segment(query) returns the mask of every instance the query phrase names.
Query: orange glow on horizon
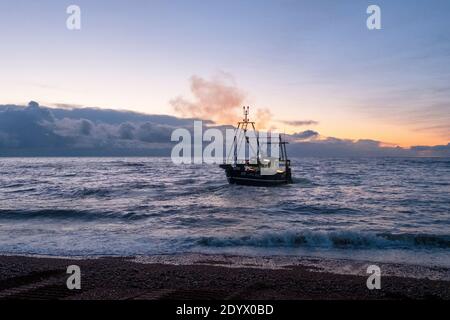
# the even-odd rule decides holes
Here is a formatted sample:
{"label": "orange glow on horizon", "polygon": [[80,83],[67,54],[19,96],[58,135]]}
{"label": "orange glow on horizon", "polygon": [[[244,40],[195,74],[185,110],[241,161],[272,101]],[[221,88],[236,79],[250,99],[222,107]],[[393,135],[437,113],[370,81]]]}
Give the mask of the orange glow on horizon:
{"label": "orange glow on horizon", "polygon": [[381,147],[394,147],[398,146],[404,148],[409,148],[413,146],[424,146],[447,145],[450,141],[443,136],[432,132],[428,133],[418,131],[404,126],[392,125],[384,123],[375,124],[363,123],[358,125],[352,124],[335,126],[322,124],[315,126],[306,126],[301,128],[289,126],[285,126],[284,133],[291,134],[307,130],[312,130],[317,131],[320,135],[321,139],[325,139],[328,137],[338,138],[338,139],[355,141],[360,140],[370,140],[379,141]]}

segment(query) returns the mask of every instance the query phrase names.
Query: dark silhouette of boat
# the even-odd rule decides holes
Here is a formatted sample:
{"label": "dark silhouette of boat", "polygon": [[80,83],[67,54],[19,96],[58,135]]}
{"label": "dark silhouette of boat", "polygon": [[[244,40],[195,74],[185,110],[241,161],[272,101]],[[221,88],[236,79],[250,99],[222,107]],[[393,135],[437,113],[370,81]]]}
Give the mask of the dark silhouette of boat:
{"label": "dark silhouette of boat", "polygon": [[[225,171],[228,182],[232,184],[258,186],[274,186],[292,183],[292,178],[291,174],[290,161],[287,157],[286,145],[288,142],[283,141],[280,134],[277,142],[265,142],[266,145],[277,143],[279,147],[279,153],[277,158],[262,155],[260,151],[260,140],[255,128],[255,122],[249,121],[248,115],[249,113],[249,107],[243,107],[244,111],[244,117],[243,121],[238,122],[238,126],[235,132],[232,146],[233,152],[233,160],[228,164],[228,160],[219,166]],[[256,157],[249,159],[248,154],[245,155],[245,159],[238,161],[238,150],[239,138],[244,139],[244,143],[249,150],[251,146],[250,138],[248,134],[250,124],[254,134],[252,137],[256,139]],[[244,133],[238,136],[238,132]]]}

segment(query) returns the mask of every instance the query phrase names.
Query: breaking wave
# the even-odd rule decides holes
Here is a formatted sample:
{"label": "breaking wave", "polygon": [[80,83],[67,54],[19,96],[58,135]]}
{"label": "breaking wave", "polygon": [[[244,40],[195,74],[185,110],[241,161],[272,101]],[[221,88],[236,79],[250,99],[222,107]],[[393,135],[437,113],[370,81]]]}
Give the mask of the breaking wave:
{"label": "breaking wave", "polygon": [[278,188],[246,187],[228,184],[223,170],[216,166],[186,165],[174,166],[169,158],[26,158],[20,159],[4,158],[0,164],[0,252],[56,254],[149,254],[205,251],[209,253],[251,254],[274,254],[341,255],[352,260],[356,254],[379,254],[380,260],[407,261],[449,266],[450,227],[448,187],[449,159],[408,159],[404,158],[360,159],[324,159],[293,159],[294,184]]}
{"label": "breaking wave", "polygon": [[304,232],[269,233],[254,235],[231,237],[203,237],[197,240],[197,244],[201,246],[214,247],[236,247],[240,246],[255,247],[309,247],[332,248],[355,248],[368,249],[372,248],[376,249],[387,248],[412,249],[420,247],[425,248],[450,248],[450,235],[414,234],[406,234],[370,233],[345,231],[337,232],[308,231]]}

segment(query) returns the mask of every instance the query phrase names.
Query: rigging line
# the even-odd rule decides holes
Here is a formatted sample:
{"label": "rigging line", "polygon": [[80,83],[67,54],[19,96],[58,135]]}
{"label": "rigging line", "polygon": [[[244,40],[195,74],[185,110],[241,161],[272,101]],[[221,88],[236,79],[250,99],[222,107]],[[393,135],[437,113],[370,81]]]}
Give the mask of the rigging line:
{"label": "rigging line", "polygon": [[[235,128],[233,138],[233,142],[231,146],[227,157],[227,162],[231,156],[231,152],[233,148],[233,147],[237,148],[237,141],[238,139],[237,132],[239,129],[239,124],[237,128]],[[234,157],[234,153],[233,151],[233,155]]]}
{"label": "rigging line", "polygon": [[[258,152],[256,151],[255,150],[252,145],[249,141],[251,140],[247,139],[249,140],[246,139],[247,144],[248,142],[249,147],[253,152],[256,156],[258,156]],[[244,134],[242,138],[251,138],[249,137],[246,135],[245,136],[245,131]],[[256,130],[254,130],[254,131],[256,135]],[[258,139],[257,137],[254,138]]]}
{"label": "rigging line", "polygon": [[249,141],[248,143],[250,148],[252,149],[253,153],[257,155],[259,153],[255,152],[254,148],[253,148],[251,143]]}
{"label": "rigging line", "polygon": [[[242,136],[240,142],[239,141],[239,145],[238,154],[241,149],[241,141],[245,139],[247,137],[246,134],[248,130],[248,126],[246,123],[244,128],[244,125],[242,131]],[[245,147],[245,140],[244,142],[244,149]]]}
{"label": "rigging line", "polygon": [[239,128],[235,128],[234,131],[233,138],[233,142],[229,150],[229,154],[228,152],[226,161],[228,162],[229,159],[231,155],[231,151],[235,143],[235,141],[234,137],[236,136],[236,132],[238,129]]}
{"label": "rigging line", "polygon": [[[240,127],[241,123],[239,123],[237,128],[234,129],[233,140],[233,142],[231,146],[227,157],[227,162],[231,156],[231,152],[234,146],[237,148],[238,142],[238,138],[240,137],[241,131],[243,131],[244,130]],[[239,136],[237,136],[237,132],[239,129]],[[234,157],[234,154],[233,155]]]}
{"label": "rigging line", "polygon": [[[256,130],[254,125],[252,123],[253,132],[255,133],[255,137],[254,138],[256,139],[257,149],[255,153],[255,150],[250,142],[248,142],[249,146],[256,155],[257,159],[258,159],[258,156],[260,156],[261,149],[259,141],[258,132]],[[248,139],[247,141],[249,141]],[[260,160],[256,160],[258,161]]]}
{"label": "rigging line", "polygon": [[[248,131],[247,126],[244,126],[243,124],[242,128],[235,128],[234,133],[234,137],[236,137],[236,139],[233,138],[233,142],[232,145],[229,150],[227,157],[227,161],[228,161],[231,155],[231,151],[233,147],[236,143],[236,147],[237,149],[236,154],[239,154],[239,152],[241,149],[241,143],[243,139],[247,137],[249,138],[250,137],[246,136],[246,131]],[[248,142],[249,146],[254,153],[257,154],[258,154],[255,150],[250,142]],[[239,130],[239,135],[237,135],[237,131]],[[255,130],[254,130],[255,132],[257,131]]]}
{"label": "rigging line", "polygon": [[[242,140],[245,136],[245,132],[244,132],[240,141],[239,142],[239,146],[237,150],[237,155],[239,155],[239,153],[241,146],[241,142]],[[241,136],[240,134],[239,137]]]}

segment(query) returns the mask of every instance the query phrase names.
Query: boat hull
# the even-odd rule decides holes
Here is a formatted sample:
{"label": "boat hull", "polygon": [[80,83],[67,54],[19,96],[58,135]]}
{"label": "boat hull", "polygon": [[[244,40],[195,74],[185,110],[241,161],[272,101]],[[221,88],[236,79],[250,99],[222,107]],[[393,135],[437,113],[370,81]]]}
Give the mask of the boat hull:
{"label": "boat hull", "polygon": [[243,166],[222,165],[219,167],[225,169],[227,179],[230,184],[244,185],[253,186],[277,186],[292,183],[291,173],[290,168],[285,172],[272,175],[261,175],[258,171],[252,172],[245,170]]}

